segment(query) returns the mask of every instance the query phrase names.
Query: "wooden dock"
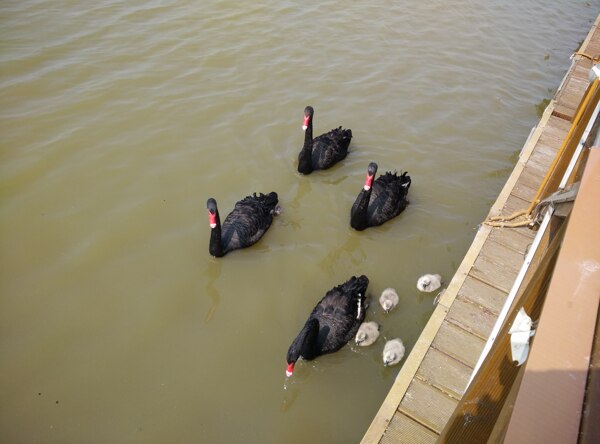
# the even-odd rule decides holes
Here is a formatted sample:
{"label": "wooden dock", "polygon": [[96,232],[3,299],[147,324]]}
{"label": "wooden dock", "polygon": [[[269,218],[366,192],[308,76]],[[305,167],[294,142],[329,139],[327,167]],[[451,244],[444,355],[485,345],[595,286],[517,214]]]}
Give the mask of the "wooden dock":
{"label": "wooden dock", "polygon": [[[527,251],[537,233],[526,227],[512,228],[495,228],[482,223],[471,246],[415,345],[400,371],[392,387],[362,440],[362,444],[387,443],[431,443],[436,442],[461,399],[479,357],[518,274]],[[572,64],[557,92],[523,147],[518,161],[511,175],[490,211],[488,216],[507,215],[529,207],[570,130],[579,105],[589,84],[588,75],[593,62],[586,55],[597,57],[600,53],[600,19],[599,15],[577,54],[573,57]]]}

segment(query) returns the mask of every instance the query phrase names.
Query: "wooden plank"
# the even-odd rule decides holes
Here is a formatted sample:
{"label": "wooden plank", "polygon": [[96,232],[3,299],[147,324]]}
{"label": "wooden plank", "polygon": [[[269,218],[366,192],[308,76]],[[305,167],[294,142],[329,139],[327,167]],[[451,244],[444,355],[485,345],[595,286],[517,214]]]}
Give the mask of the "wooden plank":
{"label": "wooden plank", "polygon": [[488,240],[482,249],[481,253],[476,260],[470,273],[473,276],[501,290],[509,292],[523,261],[522,255],[508,248],[494,242]]}
{"label": "wooden plank", "polygon": [[379,442],[382,444],[396,444],[400,443],[423,444],[432,444],[437,441],[438,435],[410,418],[402,414],[398,414],[393,417]]}
{"label": "wooden plank", "polygon": [[[528,239],[530,244],[535,237],[536,231],[526,226],[521,227],[516,227],[508,229],[498,228],[494,228],[495,234],[499,236],[504,232],[509,233],[516,233],[522,238]],[[505,241],[497,241],[521,252],[527,251],[516,247],[516,244],[521,242],[521,240],[516,240],[511,242]],[[527,205],[526,201],[523,205]]]}
{"label": "wooden plank", "polygon": [[444,322],[440,328],[432,344],[434,348],[472,368],[474,367],[485,345],[485,341],[479,337],[459,327],[455,324]]}
{"label": "wooden plank", "polygon": [[499,290],[471,276],[468,276],[459,292],[459,297],[486,309],[496,315],[501,311],[508,293]]}
{"label": "wooden plank", "polygon": [[460,296],[455,299],[454,303],[448,313],[447,318],[448,321],[473,334],[479,336],[482,340],[487,340],[492,330],[498,315]]}
{"label": "wooden plank", "polygon": [[[517,183],[523,183],[529,187],[537,190],[545,177],[545,173],[542,173],[534,169],[529,169],[525,168],[519,178]],[[529,201],[531,199],[524,199]]]}
{"label": "wooden plank", "polygon": [[[584,49],[580,50],[593,57],[600,55],[600,38],[598,38],[597,31],[596,33],[591,39],[587,45],[585,49],[583,44],[582,46]],[[582,57],[581,61],[585,60]]]}
{"label": "wooden plank", "polygon": [[439,434],[443,428],[459,402],[433,387],[417,379],[414,379],[407,391],[400,408],[401,412],[438,433]]}
{"label": "wooden plank", "polygon": [[501,245],[511,249],[520,254],[524,255],[528,248],[531,244],[535,236],[534,231],[524,227],[515,229],[511,228],[494,228],[490,234],[489,239]]}
{"label": "wooden plank", "polygon": [[520,180],[516,183],[511,195],[514,195],[525,201],[531,202],[537,193],[538,186],[533,186],[524,180]]}
{"label": "wooden plank", "polygon": [[571,122],[575,115],[576,111],[576,109],[571,108],[561,104],[557,104],[554,109],[553,114],[558,117],[566,120],[567,121]]}
{"label": "wooden plank", "polygon": [[592,56],[598,56],[600,53],[600,39],[596,38],[591,41],[588,47],[585,51],[588,54]]}
{"label": "wooden plank", "polygon": [[[592,66],[591,62],[590,64],[582,63],[577,63],[572,73],[571,77],[581,81],[589,81],[589,72]],[[587,67],[583,65],[588,65]]]}
{"label": "wooden plank", "polygon": [[495,263],[502,268],[509,268],[517,272],[520,270],[524,258],[522,254],[511,249],[488,238],[488,240],[481,250],[480,257],[483,257]]}
{"label": "wooden plank", "polygon": [[526,210],[529,206],[531,200],[522,199],[518,196],[511,194],[506,201],[504,206],[502,210],[502,214],[507,216],[521,210]]}
{"label": "wooden plank", "polygon": [[[538,153],[536,150],[527,161],[524,168],[511,193],[525,200],[531,201],[537,193],[538,189],[542,183],[549,167],[551,166],[555,156],[549,156]],[[545,149],[550,149],[546,147]]]}
{"label": "wooden plank", "polygon": [[553,157],[555,156],[559,149],[568,132],[568,128],[564,129],[565,124],[570,126],[570,123],[562,119],[557,119],[564,124],[562,125],[555,124],[551,127],[548,127],[541,138],[536,150]]}
{"label": "wooden plank", "polygon": [[559,103],[559,105],[563,106],[567,108],[577,110],[582,95],[582,86],[587,86],[587,82],[578,81],[571,79],[567,84],[564,92]]}
{"label": "wooden plank", "polygon": [[570,128],[571,123],[555,116],[551,116],[548,121],[543,133],[540,137],[539,143],[546,145],[557,150],[566,136]]}
{"label": "wooden plank", "polygon": [[555,157],[556,152],[549,154],[537,150],[531,157],[529,162],[535,162],[538,165],[542,167],[546,170],[551,166]]}
{"label": "wooden plank", "polygon": [[491,261],[489,259],[480,257],[476,261],[470,274],[472,276],[497,288],[508,293],[510,290],[513,284],[517,274],[514,270],[501,268],[498,264]]}
{"label": "wooden plank", "polygon": [[569,108],[577,109],[580,101],[589,83],[588,79],[584,80],[581,80],[574,77],[570,77],[566,84],[564,89],[557,101],[558,104]]}
{"label": "wooden plank", "polygon": [[546,165],[543,163],[539,163],[535,160],[534,159],[530,159],[527,163],[525,169],[526,170],[533,170],[535,175],[536,174],[544,174],[548,172],[548,167],[551,165]]}
{"label": "wooden plank", "polygon": [[453,397],[459,400],[464,392],[471,373],[472,369],[464,364],[433,348],[430,348],[421,365],[417,373],[417,377]]}
{"label": "wooden plank", "polygon": [[537,152],[533,154],[528,163],[528,167],[533,164],[546,171],[551,167],[555,157],[555,154],[549,155],[541,152],[535,151]]}
{"label": "wooden plank", "polygon": [[540,142],[536,146],[535,153],[540,153],[550,157],[553,159],[558,151],[564,138],[566,134],[562,136],[562,139],[557,138],[543,137],[540,138]]}

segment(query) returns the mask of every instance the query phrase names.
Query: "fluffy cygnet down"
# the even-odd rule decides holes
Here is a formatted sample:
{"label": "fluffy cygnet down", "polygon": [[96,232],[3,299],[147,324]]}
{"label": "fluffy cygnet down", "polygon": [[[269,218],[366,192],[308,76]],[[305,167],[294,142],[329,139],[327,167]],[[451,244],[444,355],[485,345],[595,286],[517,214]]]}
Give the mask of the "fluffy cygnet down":
{"label": "fluffy cygnet down", "polygon": [[379,299],[380,304],[386,313],[393,309],[398,304],[399,300],[398,294],[396,292],[393,288],[386,288],[382,293]]}
{"label": "fluffy cygnet down", "polygon": [[438,274],[425,274],[418,279],[417,286],[418,289],[423,292],[432,292],[440,288],[441,284],[441,276]]}
{"label": "fluffy cygnet down", "polygon": [[395,365],[401,361],[404,356],[405,352],[405,348],[401,339],[398,338],[387,341],[384,347],[383,354],[383,361],[385,366],[390,366]]}
{"label": "fluffy cygnet down", "polygon": [[355,339],[356,344],[360,346],[368,346],[374,343],[377,339],[379,335],[379,325],[373,321],[368,322],[363,322],[360,326],[357,332]]}

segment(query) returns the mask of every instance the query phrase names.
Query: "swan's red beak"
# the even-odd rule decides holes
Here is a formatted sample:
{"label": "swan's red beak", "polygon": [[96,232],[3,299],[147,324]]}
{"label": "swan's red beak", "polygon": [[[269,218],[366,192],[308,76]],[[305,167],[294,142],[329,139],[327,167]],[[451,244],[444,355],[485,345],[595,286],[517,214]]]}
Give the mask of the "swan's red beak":
{"label": "swan's red beak", "polygon": [[217,220],[216,211],[214,214],[209,211],[209,224],[211,228],[215,228],[217,225]]}
{"label": "swan's red beak", "polygon": [[375,175],[371,175],[367,174],[364,187],[364,190],[368,191],[371,187],[373,182],[374,176]]}
{"label": "swan's red beak", "polygon": [[294,363],[289,363],[286,370],[286,376],[288,377],[292,376],[294,369]]}
{"label": "swan's red beak", "polygon": [[304,122],[302,128],[304,130],[305,130],[309,127],[308,126],[310,119],[310,115],[305,115],[304,118]]}

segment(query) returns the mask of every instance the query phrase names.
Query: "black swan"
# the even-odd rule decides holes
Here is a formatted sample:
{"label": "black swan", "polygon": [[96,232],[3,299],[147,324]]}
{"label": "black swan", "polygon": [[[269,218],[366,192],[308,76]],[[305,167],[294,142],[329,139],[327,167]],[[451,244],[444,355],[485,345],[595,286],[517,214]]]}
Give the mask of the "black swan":
{"label": "black swan", "polygon": [[261,193],[257,197],[256,193],[237,202],[232,212],[228,214],[221,226],[219,213],[215,199],[209,197],[207,205],[211,234],[209,248],[210,254],[216,257],[221,257],[233,250],[251,246],[261,238],[270,226],[275,214],[279,214],[278,197],[274,191],[266,195]]}
{"label": "black swan", "polygon": [[368,167],[366,180],[363,189],[356,198],[351,210],[351,219],[350,223],[353,228],[360,231],[372,226],[378,226],[395,217],[401,213],[409,203],[406,197],[412,180],[406,171],[398,177],[397,173],[386,172],[374,181],[373,180],[378,168],[377,163],[371,162]]}
{"label": "black swan", "polygon": [[314,110],[311,106],[307,106],[304,111],[304,120],[303,129],[305,132],[305,138],[303,147],[298,156],[298,172],[305,174],[309,174],[315,170],[321,170],[329,168],[346,157],[353,132],[349,129],[342,129],[341,126],[317,137],[313,139],[313,120]]}
{"label": "black swan", "polygon": [[354,337],[365,316],[367,306],[365,305],[366,291],[369,281],[365,275],[359,277],[353,276],[348,281],[329,290],[313,310],[301,331],[292,343],[287,353],[287,366],[286,373],[288,377],[292,375],[296,361],[300,358],[311,360],[321,355],[334,352],[340,349]]}

